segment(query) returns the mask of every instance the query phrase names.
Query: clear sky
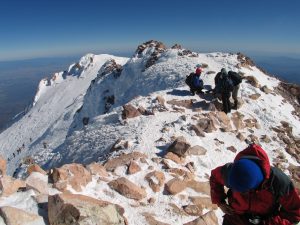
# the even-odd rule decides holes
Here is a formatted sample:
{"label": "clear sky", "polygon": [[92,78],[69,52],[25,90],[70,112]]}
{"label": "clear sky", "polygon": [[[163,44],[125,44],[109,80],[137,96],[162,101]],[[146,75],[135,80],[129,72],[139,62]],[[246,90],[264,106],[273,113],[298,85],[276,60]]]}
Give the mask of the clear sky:
{"label": "clear sky", "polygon": [[31,58],[55,56],[81,55],[89,52],[97,54],[106,53],[134,52],[138,44],[153,39],[161,41],[170,47],[175,43],[181,44],[185,47],[197,51],[208,51],[249,52],[261,54],[300,55],[300,0],[294,0],[147,0],[69,0],[1,0],[0,11],[0,61]]}

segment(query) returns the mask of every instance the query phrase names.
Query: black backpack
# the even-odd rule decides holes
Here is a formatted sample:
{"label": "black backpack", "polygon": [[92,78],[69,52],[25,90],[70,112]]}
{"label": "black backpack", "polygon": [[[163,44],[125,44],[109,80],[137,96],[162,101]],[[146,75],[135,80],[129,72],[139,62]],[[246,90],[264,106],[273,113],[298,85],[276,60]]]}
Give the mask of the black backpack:
{"label": "black backpack", "polygon": [[234,86],[235,86],[241,83],[242,82],[242,78],[238,73],[231,71],[229,71],[228,74],[231,79],[232,79]]}
{"label": "black backpack", "polygon": [[186,77],[185,82],[188,86],[192,86],[192,81],[195,74],[196,73],[191,73]]}
{"label": "black backpack", "polygon": [[220,80],[220,82],[219,80],[220,85],[219,89],[221,93],[229,93],[233,91],[234,87],[233,81],[228,77],[230,76],[223,76]]}

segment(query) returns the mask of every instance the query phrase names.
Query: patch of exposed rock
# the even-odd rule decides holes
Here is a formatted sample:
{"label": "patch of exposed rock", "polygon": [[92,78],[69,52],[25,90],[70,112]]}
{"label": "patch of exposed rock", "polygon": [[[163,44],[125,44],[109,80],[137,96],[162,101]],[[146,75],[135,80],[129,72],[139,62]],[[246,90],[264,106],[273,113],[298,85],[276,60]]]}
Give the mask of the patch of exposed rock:
{"label": "patch of exposed rock", "polygon": [[123,108],[122,115],[122,119],[125,119],[137,117],[141,115],[141,114],[135,107],[130,104],[126,104],[128,105],[124,105]]}
{"label": "patch of exposed rock", "polygon": [[181,157],[185,157],[184,156],[186,152],[190,147],[191,146],[186,140],[183,136],[178,137],[170,146],[169,146],[167,150],[168,152],[172,152]]}

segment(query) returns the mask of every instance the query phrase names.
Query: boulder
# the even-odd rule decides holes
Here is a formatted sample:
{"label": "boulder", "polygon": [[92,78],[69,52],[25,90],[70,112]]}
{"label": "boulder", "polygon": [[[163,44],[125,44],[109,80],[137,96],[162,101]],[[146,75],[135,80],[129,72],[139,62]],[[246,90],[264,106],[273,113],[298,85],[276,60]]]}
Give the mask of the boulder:
{"label": "boulder", "polygon": [[135,161],[139,159],[139,158],[143,159],[148,157],[146,155],[139,152],[130,152],[132,153],[124,154],[123,154],[115,158],[109,159],[104,165],[105,169],[108,171],[114,171],[117,167],[127,165],[127,166],[129,165],[131,161]]}
{"label": "boulder", "polygon": [[127,173],[130,174],[134,174],[140,171],[141,171],[141,169],[139,165],[134,161],[131,161],[128,167],[128,169]]}
{"label": "boulder", "polygon": [[194,216],[201,216],[203,213],[203,207],[200,205],[194,205],[188,204],[190,205],[183,206],[184,211],[189,215]]}
{"label": "boulder", "polygon": [[150,187],[153,191],[154,192],[159,192],[161,188],[164,184],[165,181],[165,177],[163,173],[159,171],[155,171],[148,173],[145,178],[148,182]]}
{"label": "boulder", "polygon": [[141,113],[136,108],[129,104],[125,105],[123,107],[122,115],[122,119],[125,119],[137,117],[141,115]]}
{"label": "boulder", "polygon": [[0,188],[1,192],[0,196],[3,197],[9,196],[10,195],[18,191],[19,188],[24,188],[26,187],[26,183],[22,180],[19,180],[5,175],[0,178]]}
{"label": "boulder", "polygon": [[100,200],[95,199],[87,196],[71,194],[56,194],[58,195],[49,196],[48,203],[48,213],[49,221],[50,225],[97,225],[110,224],[127,225],[127,220],[123,217],[124,209],[117,205],[107,202]]}
{"label": "boulder", "polygon": [[211,210],[215,210],[219,207],[215,204],[212,204],[211,199],[210,197],[202,197],[196,196],[194,197],[189,197],[189,198],[193,204],[198,205],[200,205],[204,208]]}
{"label": "boulder", "polygon": [[243,134],[239,132],[236,137],[241,141],[242,141],[242,142],[246,140],[246,138]]}
{"label": "boulder", "polygon": [[54,168],[51,174],[50,173],[50,178],[53,182],[55,187],[62,191],[66,190],[67,186],[68,185],[69,185],[75,190],[79,192],[82,191],[82,187],[85,187],[88,183],[92,181],[92,178],[91,174],[88,170],[84,168],[84,166],[80,164],[73,163],[71,164],[66,164],[59,168]]}
{"label": "boulder", "polygon": [[207,151],[208,150],[203,147],[198,145],[194,145],[196,146],[191,147],[187,150],[186,155],[205,155]]}
{"label": "boulder", "polygon": [[198,125],[194,125],[196,124],[192,125],[191,124],[190,130],[191,130],[195,131],[196,135],[201,137],[205,137],[205,133],[202,128]]}
{"label": "boulder", "polygon": [[214,123],[212,119],[206,118],[202,118],[198,120],[197,126],[201,128],[204,132],[208,133],[212,133],[213,131],[217,130]]}
{"label": "boulder", "polygon": [[188,149],[190,148],[190,145],[183,136],[178,137],[169,147],[168,146],[167,152],[172,152],[176,154],[181,157],[183,157]]}
{"label": "boulder", "polygon": [[8,206],[5,206],[0,208],[0,215],[4,220],[5,224],[10,225],[30,225],[45,224],[43,217],[40,216],[32,213],[27,212],[23,210]]}
{"label": "boulder", "polygon": [[171,225],[167,223],[166,223],[156,220],[154,216],[156,216],[146,212],[141,214],[145,217],[145,219],[149,225]]}
{"label": "boulder", "polygon": [[182,164],[184,161],[184,159],[179,157],[179,156],[171,152],[167,152],[167,153],[164,157],[165,159],[169,159],[178,164]]}
{"label": "boulder", "polygon": [[48,176],[42,174],[38,172],[32,172],[26,179],[26,188],[28,189],[32,189],[38,191],[39,193],[47,195],[49,193],[48,188]]}
{"label": "boulder", "polygon": [[171,195],[175,195],[179,193],[185,189],[186,187],[186,182],[185,182],[179,179],[175,178],[173,179],[172,179],[165,184],[165,188]]}
{"label": "boulder", "polygon": [[126,197],[131,199],[140,200],[146,197],[147,195],[145,190],[140,187],[139,187],[124,177],[122,177],[108,183],[109,186],[116,191],[122,195]]}
{"label": "boulder", "polygon": [[105,167],[98,163],[94,162],[95,163],[92,163],[86,166],[86,169],[93,175],[97,175],[101,177],[108,177],[109,175],[106,170]]}
{"label": "boulder", "polygon": [[186,182],[186,186],[193,189],[195,191],[199,193],[203,193],[207,195],[210,195],[210,187],[209,182],[201,182],[193,180],[190,180]]}
{"label": "boulder", "polygon": [[232,151],[230,152],[236,153],[237,151],[237,149],[233,146],[229,146],[231,147],[227,147],[227,150]]}
{"label": "boulder", "polygon": [[0,154],[0,177],[2,175],[6,175],[6,161]]}
{"label": "boulder", "polygon": [[261,95],[258,93],[254,94],[252,94],[248,96],[249,98],[253,100],[257,100]]}

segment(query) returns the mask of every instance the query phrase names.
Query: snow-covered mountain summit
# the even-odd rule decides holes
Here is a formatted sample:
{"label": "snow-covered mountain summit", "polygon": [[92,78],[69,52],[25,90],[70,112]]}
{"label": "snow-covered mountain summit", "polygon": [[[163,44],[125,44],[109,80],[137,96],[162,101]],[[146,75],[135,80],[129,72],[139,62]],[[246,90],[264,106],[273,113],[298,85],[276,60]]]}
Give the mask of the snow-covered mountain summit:
{"label": "snow-covered mountain summit", "polygon": [[[131,59],[107,55],[86,55],[77,63],[71,65],[67,71],[57,73],[50,79],[45,79],[41,81],[31,109],[24,117],[0,134],[0,154],[9,160],[7,166],[8,174],[26,174],[27,164],[36,163],[47,169],[73,162],[85,164],[90,171],[93,162],[105,162],[104,167],[109,174],[102,177],[87,175],[87,171],[82,175],[72,166],[65,165],[66,169],[50,171],[49,177],[56,183],[52,187],[58,190],[67,189],[72,193],[78,193],[117,204],[125,208],[125,216],[131,224],[184,224],[196,218],[195,209],[186,206],[199,200],[208,202],[207,184],[211,169],[222,164],[232,161],[235,155],[246,147],[245,139],[259,143],[267,152],[273,165],[280,167],[293,178],[299,188],[300,137],[299,100],[300,87],[284,83],[260,70],[249,58],[241,54],[218,53],[196,53],[182,48],[178,44],[168,49],[162,42],[150,41],[139,46]],[[186,76],[195,70],[197,64],[202,65],[203,71],[201,76],[207,89],[214,88],[214,78],[217,72],[224,68],[238,72],[244,76],[239,95],[240,104],[239,109],[227,115],[220,111],[221,105],[211,94],[190,95],[188,88],[184,82]],[[142,190],[133,188],[138,196],[138,201],[119,195],[120,191],[114,191],[120,178],[124,183],[124,176],[131,182],[143,187]],[[186,155],[177,156],[165,154],[170,145],[178,138],[191,147]],[[77,175],[84,180],[79,189],[77,181],[57,184],[67,174]],[[166,183],[166,189],[173,194],[169,196],[161,187]],[[218,209],[216,212],[220,223],[221,213]],[[11,200],[4,204],[12,205],[16,200]],[[177,179],[175,183],[176,188],[172,185],[174,176]],[[207,208],[203,206],[201,213],[207,212]],[[15,204],[20,208],[27,208],[20,204]],[[34,194],[27,191],[27,197]],[[66,170],[70,172],[60,172]]]}

